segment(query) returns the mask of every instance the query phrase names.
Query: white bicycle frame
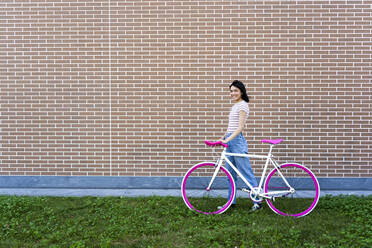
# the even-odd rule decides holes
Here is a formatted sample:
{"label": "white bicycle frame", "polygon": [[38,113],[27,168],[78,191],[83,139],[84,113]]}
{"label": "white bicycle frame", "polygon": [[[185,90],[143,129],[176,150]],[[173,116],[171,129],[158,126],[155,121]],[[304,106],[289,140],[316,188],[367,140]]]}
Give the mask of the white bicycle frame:
{"label": "white bicycle frame", "polygon": [[[237,174],[249,188],[254,194],[264,198],[272,198],[274,194],[294,193],[295,190],[292,188],[286,179],[278,168],[280,167],[274,159],[273,160],[272,149],[274,145],[270,145],[270,149],[268,155],[241,154],[239,153],[227,153],[225,148],[224,148],[218,161],[216,169],[208,186],[207,189],[209,191],[222,165],[223,161],[226,161],[230,166]],[[246,157],[251,158],[266,159],[265,165],[258,187],[254,188],[243,176],[240,172],[232,163],[227,157],[228,156]],[[259,192],[261,191],[268,166],[270,162],[277,170],[279,174],[289,189],[284,191],[266,192],[268,193]]]}

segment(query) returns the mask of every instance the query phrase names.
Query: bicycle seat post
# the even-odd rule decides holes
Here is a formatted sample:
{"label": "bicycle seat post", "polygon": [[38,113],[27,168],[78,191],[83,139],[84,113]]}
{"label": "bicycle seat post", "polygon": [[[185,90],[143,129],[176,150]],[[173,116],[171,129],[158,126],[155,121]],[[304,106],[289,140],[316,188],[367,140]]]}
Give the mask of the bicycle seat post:
{"label": "bicycle seat post", "polygon": [[269,154],[268,152],[268,157],[272,157],[272,150],[274,146],[275,145],[270,145]]}

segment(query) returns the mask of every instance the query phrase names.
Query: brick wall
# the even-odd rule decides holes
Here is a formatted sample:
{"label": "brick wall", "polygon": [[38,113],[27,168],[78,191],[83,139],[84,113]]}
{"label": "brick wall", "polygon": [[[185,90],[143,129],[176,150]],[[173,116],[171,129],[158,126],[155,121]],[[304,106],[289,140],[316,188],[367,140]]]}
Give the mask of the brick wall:
{"label": "brick wall", "polygon": [[[261,154],[267,152],[268,146],[260,143],[261,138],[284,138],[286,142],[276,147],[275,152],[281,161],[296,161],[311,167],[319,177],[372,177],[371,95],[372,83],[372,1],[287,1],[131,0],[9,0],[0,2],[0,106],[1,110],[0,175],[113,176],[181,176],[194,163],[210,159],[213,154],[203,144],[204,139],[218,139],[225,131],[230,105],[228,86],[231,81],[237,79],[245,83],[251,98],[249,119],[244,132],[251,152]],[[262,160],[252,163],[256,173],[262,170]]]}

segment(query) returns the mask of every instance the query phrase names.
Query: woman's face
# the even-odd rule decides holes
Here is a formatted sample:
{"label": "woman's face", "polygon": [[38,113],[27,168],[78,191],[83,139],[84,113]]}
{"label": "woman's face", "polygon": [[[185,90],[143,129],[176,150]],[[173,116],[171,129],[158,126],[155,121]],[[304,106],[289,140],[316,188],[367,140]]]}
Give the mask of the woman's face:
{"label": "woman's face", "polygon": [[240,89],[234,86],[231,86],[230,90],[230,94],[232,101],[237,102],[241,100],[241,93]]}

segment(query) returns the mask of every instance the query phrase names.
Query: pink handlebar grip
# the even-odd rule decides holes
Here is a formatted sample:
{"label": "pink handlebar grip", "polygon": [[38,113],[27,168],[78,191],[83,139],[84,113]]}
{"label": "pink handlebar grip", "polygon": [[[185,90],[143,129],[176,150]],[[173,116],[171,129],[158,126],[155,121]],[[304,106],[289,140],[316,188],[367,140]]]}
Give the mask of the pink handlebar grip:
{"label": "pink handlebar grip", "polygon": [[228,145],[220,141],[213,142],[205,140],[205,144],[209,146],[215,146],[220,145],[226,148],[228,147]]}

